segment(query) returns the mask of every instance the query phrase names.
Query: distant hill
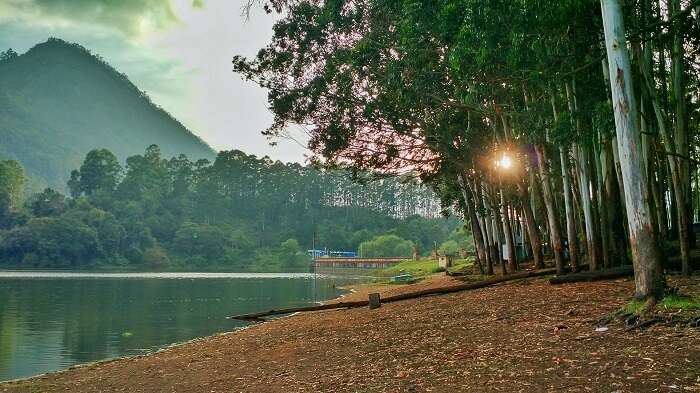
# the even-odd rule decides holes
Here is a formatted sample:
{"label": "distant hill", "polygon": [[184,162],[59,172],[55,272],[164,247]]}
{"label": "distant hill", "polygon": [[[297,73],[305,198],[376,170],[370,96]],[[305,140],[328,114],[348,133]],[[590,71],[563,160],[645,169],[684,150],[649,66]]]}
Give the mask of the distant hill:
{"label": "distant hill", "polygon": [[78,166],[88,151],[95,148],[108,148],[122,160],[128,156],[139,154],[150,144],[158,144],[166,157],[183,153],[193,160],[214,157],[215,151],[164,110],[157,106],[124,75],[114,69],[102,59],[81,46],[58,39],[51,38],[21,55],[6,51],[0,58],[0,159],[17,159],[22,163],[30,179],[30,187],[35,190],[47,186],[64,190],[68,174]]}

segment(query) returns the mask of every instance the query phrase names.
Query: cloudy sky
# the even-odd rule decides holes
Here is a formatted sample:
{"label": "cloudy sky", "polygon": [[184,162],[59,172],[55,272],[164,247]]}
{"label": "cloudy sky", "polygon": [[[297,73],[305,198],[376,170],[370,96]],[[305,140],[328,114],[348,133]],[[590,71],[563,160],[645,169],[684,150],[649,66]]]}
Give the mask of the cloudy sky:
{"label": "cloudy sky", "polygon": [[[261,156],[268,155],[274,159],[303,162],[305,150],[294,140],[281,140],[274,147],[259,133],[271,123],[272,116],[267,109],[265,91],[239,77],[230,70],[233,55],[252,56],[269,41],[274,20],[260,9],[254,9],[247,21],[242,15],[243,0],[0,0],[0,52],[10,47],[21,53],[52,36],[79,43],[104,58],[119,71],[124,73],[153,99],[216,149],[238,149]],[[304,140],[299,131],[290,130],[298,142]]]}

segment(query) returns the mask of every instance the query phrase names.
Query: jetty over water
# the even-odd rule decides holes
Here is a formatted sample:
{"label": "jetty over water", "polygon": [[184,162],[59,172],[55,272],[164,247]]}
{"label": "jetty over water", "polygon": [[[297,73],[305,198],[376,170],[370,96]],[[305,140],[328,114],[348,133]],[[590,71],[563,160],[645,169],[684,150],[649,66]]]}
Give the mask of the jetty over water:
{"label": "jetty over water", "polygon": [[322,257],[314,259],[314,267],[318,269],[336,269],[340,268],[345,269],[381,269],[389,267],[410,259],[410,258],[397,257],[377,258],[363,258],[341,257]]}

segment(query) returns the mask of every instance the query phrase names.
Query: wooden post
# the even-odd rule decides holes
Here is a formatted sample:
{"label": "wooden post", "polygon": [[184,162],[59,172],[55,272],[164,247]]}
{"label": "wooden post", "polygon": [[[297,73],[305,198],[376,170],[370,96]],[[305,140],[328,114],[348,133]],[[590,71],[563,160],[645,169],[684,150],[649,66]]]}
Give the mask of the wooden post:
{"label": "wooden post", "polygon": [[381,307],[381,303],[380,294],[378,293],[370,293],[369,296],[369,309],[375,309]]}

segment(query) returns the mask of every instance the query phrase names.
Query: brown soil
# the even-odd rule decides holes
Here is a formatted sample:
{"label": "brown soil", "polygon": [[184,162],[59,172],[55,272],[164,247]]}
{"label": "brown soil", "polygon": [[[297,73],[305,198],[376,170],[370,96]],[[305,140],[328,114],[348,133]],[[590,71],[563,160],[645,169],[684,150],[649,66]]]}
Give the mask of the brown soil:
{"label": "brown soil", "polygon": [[[514,392],[700,392],[700,329],[655,325],[646,330],[626,332],[626,328],[621,322],[611,323],[607,332],[595,332],[595,323],[600,317],[613,312],[626,302],[633,292],[630,280],[552,286],[544,280],[524,280],[489,288],[386,304],[375,310],[365,308],[308,313],[253,326],[249,329],[185,344],[151,355],[90,365],[23,381],[0,384],[1,392],[429,392],[468,392],[491,391]],[[368,292],[379,290],[383,295],[457,282],[445,277],[436,277],[418,284],[399,286],[381,285],[359,287],[353,298],[365,298]],[[700,293],[698,280],[676,281],[682,292]]]}

